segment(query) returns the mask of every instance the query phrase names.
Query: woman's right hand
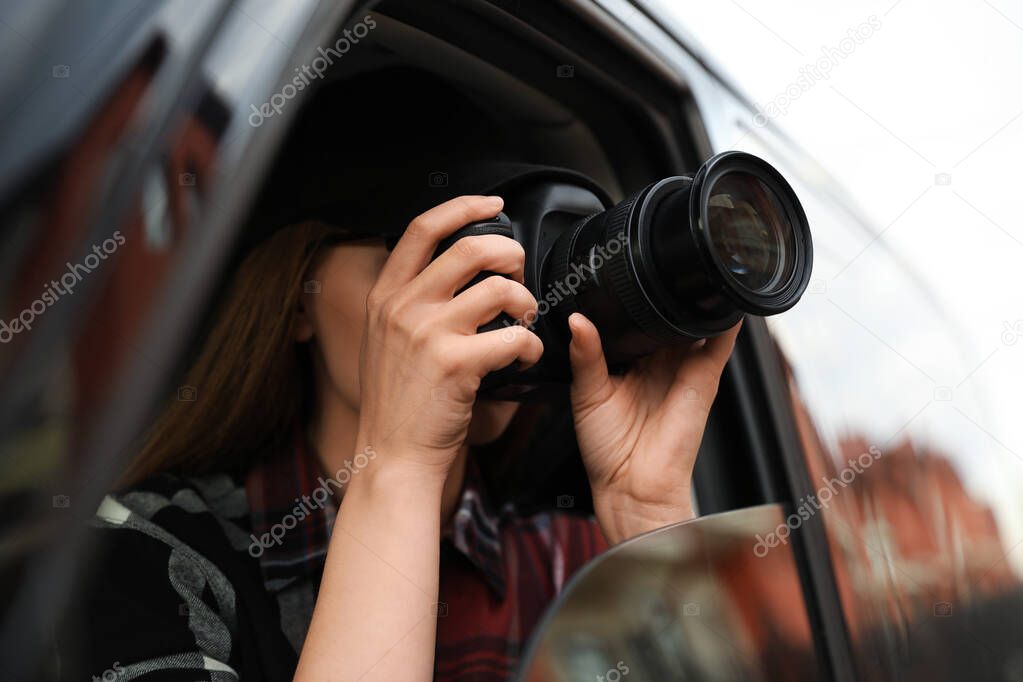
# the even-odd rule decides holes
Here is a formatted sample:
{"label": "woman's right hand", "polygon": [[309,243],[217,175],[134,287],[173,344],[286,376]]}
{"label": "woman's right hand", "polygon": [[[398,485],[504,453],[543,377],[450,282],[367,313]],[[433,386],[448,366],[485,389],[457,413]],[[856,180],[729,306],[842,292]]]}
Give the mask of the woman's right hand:
{"label": "woman's right hand", "polygon": [[[495,217],[504,206],[501,197],[462,196],[441,204],[413,220],[387,260],[367,300],[367,319],[360,363],[361,404],[357,448],[373,447],[392,461],[403,461],[443,481],[465,440],[481,378],[516,361],[527,367],[538,361],[544,349],[538,336],[522,325],[477,334],[477,329],[503,312],[518,320],[536,312],[537,302],[523,283],[524,249],[514,240],[497,234],[462,238],[435,260],[431,260],[440,241],[468,223]],[[481,270],[510,275],[494,275],[457,294]]]}
{"label": "woman's right hand", "polygon": [[[438,600],[442,503],[444,484],[466,438],[477,390],[483,375],[517,361],[527,365],[537,362],[543,350],[539,338],[521,325],[477,334],[477,328],[504,312],[519,320],[536,308],[536,301],[522,284],[524,251],[513,239],[496,235],[464,237],[435,260],[431,260],[439,241],[470,222],[495,217],[504,205],[500,197],[461,197],[435,207],[414,220],[386,261],[367,299],[367,315],[360,361],[360,411],[356,449],[372,448],[379,453],[372,466],[351,480],[338,511],[312,621],[302,649],[296,680],[349,679],[432,680],[436,642],[436,604]],[[480,271],[506,273],[510,279],[496,275],[459,292]]]}

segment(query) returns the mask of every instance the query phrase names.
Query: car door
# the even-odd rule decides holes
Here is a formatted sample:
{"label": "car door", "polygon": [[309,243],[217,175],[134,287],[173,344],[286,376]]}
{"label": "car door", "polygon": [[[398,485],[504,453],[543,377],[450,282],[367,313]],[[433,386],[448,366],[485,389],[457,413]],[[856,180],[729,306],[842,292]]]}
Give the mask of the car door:
{"label": "car door", "polygon": [[[3,81],[0,177],[3,330],[0,335],[0,459],[3,469],[0,575],[4,578],[0,648],[7,680],[39,674],[52,615],[61,613],[80,575],[83,528],[166,387],[164,383],[181,357],[211,287],[215,286],[229,246],[264,164],[281,138],[295,97],[292,67],[313,59],[328,33],[341,23],[353,3],[298,0],[284,4],[260,0],[220,1],[57,0],[7,3],[0,9],[7,65]],[[252,109],[281,102],[271,121],[252,121]],[[177,387],[178,399],[189,400],[191,387]],[[65,617],[87,622],[89,614],[71,613]]]}

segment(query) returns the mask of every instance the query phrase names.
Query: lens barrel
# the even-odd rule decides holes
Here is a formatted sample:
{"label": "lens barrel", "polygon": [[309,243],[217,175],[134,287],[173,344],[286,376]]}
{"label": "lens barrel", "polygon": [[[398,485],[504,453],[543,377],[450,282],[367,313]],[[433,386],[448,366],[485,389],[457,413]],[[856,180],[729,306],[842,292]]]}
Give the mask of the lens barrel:
{"label": "lens barrel", "polygon": [[717,335],[735,325],[745,313],[767,316],[783,312],[796,304],[807,286],[812,268],[812,241],[805,214],[792,188],[772,166],[755,156],[740,152],[726,152],[713,157],[692,176],[669,177],[650,185],[610,209],[582,221],[559,237],[542,266],[540,294],[565,293],[557,308],[565,317],[578,309],[600,328],[606,356],[611,363],[626,363],[666,345]]}

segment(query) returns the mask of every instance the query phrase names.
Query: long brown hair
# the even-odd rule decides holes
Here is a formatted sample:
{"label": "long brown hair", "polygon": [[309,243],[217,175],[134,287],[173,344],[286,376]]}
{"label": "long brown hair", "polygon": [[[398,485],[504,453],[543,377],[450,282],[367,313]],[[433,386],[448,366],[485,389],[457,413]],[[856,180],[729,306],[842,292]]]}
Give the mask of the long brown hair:
{"label": "long brown hair", "polygon": [[[119,481],[121,490],[159,472],[190,476],[217,471],[242,472],[258,460],[293,448],[296,427],[302,426],[314,407],[314,378],[310,344],[293,340],[303,288],[327,248],[358,236],[321,222],[304,222],[277,231],[245,258],[235,275],[213,325],[183,383],[146,438],[140,452]],[[477,448],[480,468],[489,488],[499,501],[516,500],[521,508],[548,506],[558,495],[569,494],[587,509],[588,486],[577,451],[567,395],[550,404],[524,405],[503,435],[493,443]]]}
{"label": "long brown hair", "polygon": [[281,229],[248,254],[234,276],[226,298],[197,359],[170,404],[149,433],[138,457],[132,462],[120,481],[120,487],[131,486],[159,471],[187,475],[240,468],[287,445],[293,439],[295,427],[311,407],[313,396],[312,361],[308,345],[294,342],[296,315],[305,284],[325,248],[351,237],[344,230],[319,222],[305,222]]}

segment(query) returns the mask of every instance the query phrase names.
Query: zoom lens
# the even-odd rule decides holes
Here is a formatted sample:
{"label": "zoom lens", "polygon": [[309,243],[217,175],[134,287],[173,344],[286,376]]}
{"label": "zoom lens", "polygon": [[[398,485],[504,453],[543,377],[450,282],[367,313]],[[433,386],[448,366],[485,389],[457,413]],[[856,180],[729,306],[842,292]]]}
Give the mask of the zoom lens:
{"label": "zoom lens", "polygon": [[626,363],[666,345],[716,335],[735,325],[744,314],[773,315],[787,310],[797,303],[808,283],[812,265],[812,241],[805,214],[792,188],[772,166],[753,155],[728,151],[707,161],[694,176],[669,177],[649,186],[615,206],[585,220],[557,238],[541,275],[543,291],[558,289],[574,276],[578,280],[560,309],[565,315],[577,310],[589,316],[600,330],[609,362]]}

